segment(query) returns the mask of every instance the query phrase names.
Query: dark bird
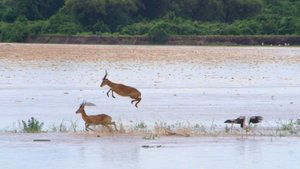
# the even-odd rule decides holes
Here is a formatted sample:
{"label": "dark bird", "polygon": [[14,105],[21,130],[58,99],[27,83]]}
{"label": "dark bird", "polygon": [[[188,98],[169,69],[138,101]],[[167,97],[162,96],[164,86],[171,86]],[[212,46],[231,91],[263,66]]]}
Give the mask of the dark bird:
{"label": "dark bird", "polygon": [[229,119],[224,122],[225,123],[230,123],[232,124],[231,129],[233,125],[234,124],[240,124],[241,128],[245,129],[249,127],[250,123],[257,124],[255,123],[260,123],[263,119],[263,117],[261,116],[251,116],[247,118],[245,117],[247,116],[241,116],[235,119]]}

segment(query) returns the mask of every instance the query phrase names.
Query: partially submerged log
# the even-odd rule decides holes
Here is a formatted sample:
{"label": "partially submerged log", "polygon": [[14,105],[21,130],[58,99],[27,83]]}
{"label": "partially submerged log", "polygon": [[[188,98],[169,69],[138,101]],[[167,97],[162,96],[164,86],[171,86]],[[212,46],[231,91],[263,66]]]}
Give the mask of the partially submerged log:
{"label": "partially submerged log", "polygon": [[35,139],[32,141],[37,142],[50,142],[52,140],[48,139]]}

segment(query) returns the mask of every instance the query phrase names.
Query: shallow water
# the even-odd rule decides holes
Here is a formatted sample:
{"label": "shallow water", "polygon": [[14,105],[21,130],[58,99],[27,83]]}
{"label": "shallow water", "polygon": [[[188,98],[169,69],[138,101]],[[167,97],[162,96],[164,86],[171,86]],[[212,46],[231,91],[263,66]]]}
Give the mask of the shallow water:
{"label": "shallow water", "polygon": [[[33,116],[45,122],[47,127],[55,123],[59,123],[63,120],[68,121],[81,121],[80,116],[74,113],[83,100],[95,103],[97,107],[87,107],[88,114],[106,113],[112,116],[115,121],[144,121],[151,124],[156,121],[177,122],[175,121],[198,123],[203,123],[209,125],[213,122],[221,125],[225,119],[237,117],[241,115],[261,115],[265,117],[264,126],[275,125],[276,120],[286,120],[299,118],[300,94],[300,77],[294,71],[300,72],[300,66],[285,66],[289,69],[274,69],[280,65],[271,65],[272,71],[265,69],[249,72],[238,67],[224,67],[220,70],[201,68],[190,70],[178,63],[174,65],[177,69],[166,67],[157,70],[155,65],[151,68],[135,67],[131,68],[132,71],[123,71],[119,69],[109,69],[111,79],[117,82],[122,82],[137,87],[142,93],[142,99],[137,110],[130,102],[130,98],[117,97],[116,99],[106,97],[107,88],[99,88],[100,80],[103,74],[102,70],[90,69],[95,65],[90,63],[91,67],[83,66],[79,63],[70,63],[70,65],[78,67],[76,71],[69,70],[63,73],[59,70],[52,70],[45,65],[40,68],[34,68],[30,67],[24,68],[17,66],[0,72],[0,90],[1,96],[0,129],[15,126],[17,121],[27,119]],[[228,71],[226,75],[235,79],[223,78],[224,71]],[[132,72],[137,72],[138,77],[131,77]],[[252,78],[251,82],[247,83],[247,78]],[[203,75],[196,72],[205,72]],[[169,78],[168,73],[172,74]]]}
{"label": "shallow water", "polygon": [[[276,125],[276,121],[299,118],[300,96],[300,67],[297,58],[300,54],[300,48],[222,47],[188,47],[128,46],[121,46],[57,45],[57,48],[51,49],[54,45],[22,45],[12,44],[9,48],[0,50],[4,54],[0,56],[0,92],[1,96],[0,129],[5,129],[17,127],[17,121],[28,119],[33,116],[46,123],[46,129],[54,123],[58,124],[62,121],[78,121],[82,127],[81,116],[74,114],[79,104],[84,100],[95,103],[97,107],[87,107],[88,114],[106,113],[112,116],[114,120],[128,123],[128,121],[152,123],[156,121],[202,123],[206,125],[216,124],[223,125],[224,120],[242,115],[261,115],[266,117],[262,126]],[[137,110],[130,102],[130,98],[118,97],[114,99],[105,95],[109,88],[99,88],[105,68],[109,73],[108,78],[113,81],[127,84],[138,88],[142,93],[142,99]],[[80,61],[73,59],[75,54],[70,51],[70,55],[63,50],[71,50],[75,51],[79,48],[88,52],[94,48],[100,51],[108,47],[113,48],[91,58],[86,53],[78,51],[80,58],[88,58]],[[32,55],[38,54],[39,59],[28,60],[26,52],[30,52],[34,48]],[[128,52],[131,57],[124,57],[119,52]],[[46,46],[51,52],[42,52]],[[61,59],[62,56],[73,58],[71,59]],[[152,53],[161,53],[154,57]],[[16,50],[9,51],[16,45]]]}
{"label": "shallow water", "polygon": [[[44,129],[49,129],[53,123],[60,124],[63,119],[66,124],[76,120],[82,128],[83,122],[80,116],[74,113],[83,100],[95,103],[95,107],[86,107],[87,114],[105,113],[112,116],[114,120],[126,123],[144,121],[147,125],[158,121],[188,123],[200,123],[209,126],[213,123],[224,128],[224,120],[242,115],[264,115],[264,120],[259,126],[274,126],[279,119],[284,120],[299,118],[300,96],[300,48],[236,47],[197,47],[151,46],[52,45],[12,44],[0,44],[0,129],[11,130],[18,128],[17,121],[28,119],[32,116],[46,123]],[[268,169],[299,169],[300,145],[299,138],[291,138],[251,137],[244,139],[237,137],[198,137],[188,138],[166,137],[155,140],[144,140],[138,137],[93,137],[85,135],[55,134],[16,134],[0,133],[0,169],[30,169],[34,168],[55,169],[103,168],[136,169],[249,169],[259,168]],[[117,96],[117,99],[107,98],[106,93],[108,89],[99,87],[106,68],[109,73],[108,78],[113,81],[122,83],[136,87],[142,92],[142,99],[137,110],[130,102],[130,99]],[[32,142],[37,138],[51,139],[51,142]],[[159,148],[142,148],[142,145],[163,146]]]}
{"label": "shallow water", "polygon": [[[58,169],[73,168],[71,169],[92,168],[145,169],[163,169],[167,168],[178,169],[186,168],[193,169],[232,169],[236,168],[249,169],[257,168],[272,169],[295,169],[299,168],[300,150],[299,138],[249,138],[245,139],[237,138],[179,138],[175,137],[161,138],[158,140],[143,140],[139,138],[130,138],[114,137],[110,138],[80,137],[61,135],[47,135],[43,134],[29,135],[0,135],[0,160],[1,168],[10,169],[20,168],[25,169],[37,168],[50,169],[54,168]],[[33,142],[32,139],[43,138],[51,139],[51,142]],[[161,148],[142,148],[143,145],[156,146],[161,145]]]}
{"label": "shallow water", "polygon": [[[280,119],[285,120],[291,119],[299,117],[299,109],[300,89],[296,87],[290,88],[205,88],[183,89],[142,89],[144,99],[140,104],[138,109],[129,103],[129,99],[117,97],[117,99],[109,98],[98,89],[88,89],[80,91],[79,89],[10,89],[0,92],[7,97],[2,98],[1,127],[11,126],[13,122],[23,119],[27,119],[32,116],[43,121],[48,125],[55,123],[60,123],[63,119],[67,122],[69,120],[77,121],[81,122],[80,115],[74,113],[83,99],[97,104],[97,107],[86,107],[86,111],[90,114],[103,113],[109,114],[117,121],[127,122],[131,120],[136,122],[143,121],[147,123],[152,123],[157,121],[172,122],[184,122],[201,123],[211,125],[212,121],[221,125],[224,119],[237,117],[240,115],[261,115],[265,117],[265,121],[262,125],[268,126],[273,125],[275,121]],[[167,98],[165,100],[159,98]],[[68,92],[68,94],[63,93]]]}

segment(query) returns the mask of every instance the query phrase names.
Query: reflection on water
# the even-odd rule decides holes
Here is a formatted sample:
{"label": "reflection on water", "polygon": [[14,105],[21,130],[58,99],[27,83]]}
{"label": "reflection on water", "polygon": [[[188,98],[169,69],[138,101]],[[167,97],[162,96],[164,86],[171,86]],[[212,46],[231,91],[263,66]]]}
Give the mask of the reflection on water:
{"label": "reflection on water", "polygon": [[[299,167],[300,149],[299,138],[276,138],[272,140],[269,138],[249,138],[245,139],[235,138],[182,138],[170,137],[152,141],[144,140],[137,138],[79,138],[71,136],[56,136],[50,135],[52,142],[40,143],[30,141],[37,135],[28,135],[6,136],[2,135],[0,138],[0,160],[1,168],[10,169],[18,169],[16,168],[28,169],[37,168],[50,169],[54,168],[58,169],[105,168],[128,169],[167,169],[165,168],[180,169],[186,168],[193,169],[232,169],[236,168],[249,169],[257,168],[272,169],[296,169]],[[140,148],[144,144],[151,145],[162,145],[162,148]]]}

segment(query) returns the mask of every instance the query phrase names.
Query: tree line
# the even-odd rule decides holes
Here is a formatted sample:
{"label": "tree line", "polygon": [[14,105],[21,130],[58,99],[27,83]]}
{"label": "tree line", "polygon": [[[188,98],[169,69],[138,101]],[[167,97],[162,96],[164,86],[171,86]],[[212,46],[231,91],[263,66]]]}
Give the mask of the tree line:
{"label": "tree line", "polygon": [[287,35],[300,34],[300,0],[0,0],[0,41],[24,41],[28,35],[49,34],[78,35],[143,35],[156,36],[179,35]]}

